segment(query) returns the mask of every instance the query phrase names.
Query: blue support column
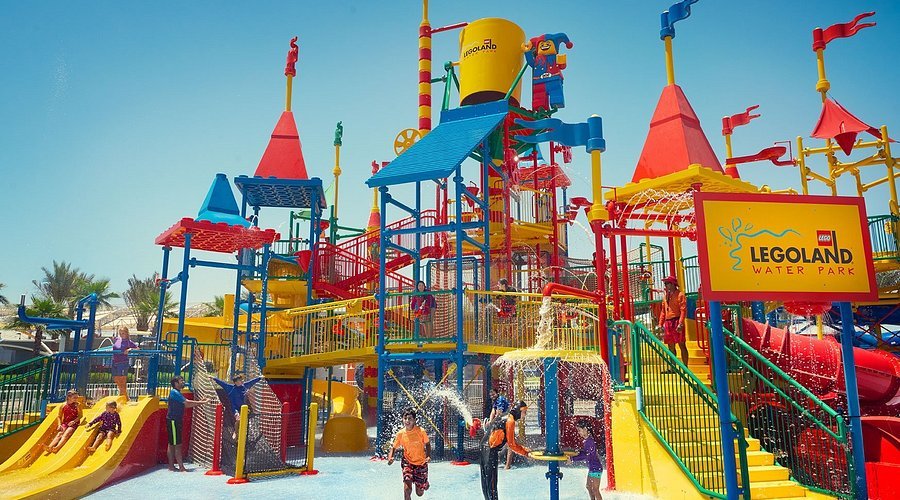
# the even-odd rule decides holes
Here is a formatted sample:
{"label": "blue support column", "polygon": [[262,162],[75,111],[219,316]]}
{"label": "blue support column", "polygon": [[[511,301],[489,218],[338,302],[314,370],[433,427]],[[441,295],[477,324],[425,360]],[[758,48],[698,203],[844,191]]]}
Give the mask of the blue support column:
{"label": "blue support column", "polygon": [[[416,182],[415,187],[416,196],[415,197],[415,205],[416,215],[414,216],[416,233],[415,234],[415,249],[413,269],[413,279],[414,287],[413,292],[418,292],[418,283],[421,279],[421,224],[421,218],[420,216],[422,208],[421,193],[421,182]],[[417,340],[420,338],[421,326],[421,322],[417,316],[414,316],[413,338]],[[434,335],[433,331],[430,335]]]}
{"label": "blue support column", "polygon": [[[439,459],[443,458],[445,450],[445,445],[443,437],[441,433],[436,433],[435,438],[435,456]],[[436,359],[434,362],[434,376],[435,380],[441,380],[443,377],[443,366],[444,360],[440,359]],[[443,428],[444,424],[443,419],[443,412],[439,412],[436,418],[436,424],[438,428]]]}
{"label": "blue support column", "polygon": [[[82,334],[82,328],[80,327],[73,330],[73,343],[71,347],[67,347],[67,350],[74,352],[78,352],[80,344],[80,338]],[[83,303],[79,303],[76,316],[76,321],[82,321],[83,319],[84,306]]]}
{"label": "blue support column", "polygon": [[168,287],[168,270],[171,247],[165,246],[163,248],[163,257],[161,273],[160,290],[160,298],[157,311],[156,322],[156,346],[159,350],[163,339],[162,334],[164,313],[165,297]]}
{"label": "blue support column", "polygon": [[377,397],[376,420],[376,455],[381,455],[383,451],[382,447],[384,439],[383,405],[384,379],[386,371],[385,340],[385,329],[384,324],[386,316],[386,279],[385,275],[386,265],[386,239],[385,232],[388,188],[384,186],[379,188],[381,194],[380,201],[380,226],[379,237],[380,243],[378,255],[379,263],[379,282],[377,296],[379,311],[376,349],[377,361]]}
{"label": "blue support column", "polygon": [[[192,234],[188,232],[184,234],[184,249],[182,270],[180,274],[180,281],[181,289],[179,309],[178,326],[176,350],[176,357],[175,376],[180,376],[183,362],[183,347],[184,327],[189,277],[190,257],[190,245]],[[162,296],[160,301],[164,300],[164,296]]]}
{"label": "blue support column", "polygon": [[[559,440],[559,405],[558,382],[558,358],[544,358],[544,395],[546,435],[546,448],[544,454],[549,455],[560,455]],[[559,500],[559,482],[561,475],[558,462],[552,461],[548,465],[549,469],[546,475],[550,482],[550,489],[549,496],[550,500]]]}
{"label": "blue support column", "polygon": [[[239,352],[239,332],[240,315],[242,280],[242,271],[238,271],[236,274],[232,323],[232,334],[230,342],[231,346],[231,373],[228,374],[229,380],[236,374],[237,356]],[[237,258],[239,263],[245,262],[244,253],[251,251],[248,249],[242,249],[237,252]],[[244,202],[244,207],[247,205]]]}
{"label": "blue support column", "polygon": [[151,356],[149,360],[147,374],[147,393],[151,396],[155,396],[157,392],[158,382],[158,366],[159,354],[157,353]]}
{"label": "blue support column", "polygon": [[709,305],[710,339],[711,352],[713,359],[715,389],[717,400],[721,438],[726,496],[728,500],[735,500],[739,498],[734,441],[736,437],[731,424],[731,418],[730,403],[727,374],[727,369],[721,309],[721,303],[717,301],[711,301]]}
{"label": "blue support column", "polygon": [[[455,285],[455,291],[454,295],[456,300],[455,308],[456,318],[455,344],[456,346],[454,358],[457,364],[457,386],[462,394],[463,385],[463,354],[465,347],[463,332],[464,320],[463,304],[465,299],[464,295],[463,270],[463,239],[465,232],[460,225],[463,221],[462,206],[462,192],[465,188],[463,183],[464,179],[461,170],[461,165],[458,165],[453,179],[455,187],[456,205],[456,249],[455,258],[456,262]],[[465,432],[465,425],[460,417],[458,424],[457,460],[461,462],[464,458],[463,451],[463,436]],[[485,238],[488,232],[485,231]]]}
{"label": "blue support column", "polygon": [[261,371],[265,367],[266,363],[265,350],[267,330],[267,299],[268,263],[271,255],[270,250],[270,244],[263,245],[262,264],[259,270],[261,281],[261,301],[259,327],[260,331],[257,340],[257,361]]}
{"label": "blue support column", "polygon": [[[458,347],[462,344],[457,343],[458,346],[455,358],[456,366],[457,364],[456,374],[457,390],[461,398],[465,399],[464,388],[464,377],[465,359],[462,350]],[[464,440],[466,433],[466,423],[460,414],[457,420],[457,460],[462,462],[465,458],[464,451]],[[461,275],[461,271],[457,273]]]}
{"label": "blue support column", "polygon": [[868,498],[863,439],[860,414],[859,398],[856,371],[856,366],[853,353],[854,323],[852,308],[850,302],[840,302],[839,306],[841,318],[841,349],[847,400],[847,408],[850,431],[855,477],[855,486],[856,498]]}
{"label": "blue support column", "polygon": [[[482,177],[483,181],[482,192],[484,206],[483,211],[484,225],[483,232],[485,280],[485,289],[489,290],[491,286],[490,229],[490,201],[489,197],[490,187],[490,164],[492,160],[490,156],[490,151],[487,139],[483,142],[482,155]],[[510,276],[510,284],[512,284],[512,277]]]}
{"label": "blue support column", "polygon": [[85,351],[89,351],[93,349],[93,340],[95,331],[96,319],[96,311],[98,303],[98,300],[95,294],[92,294],[88,301],[89,311],[89,316],[87,328],[87,334],[85,340]]}
{"label": "blue support column", "polygon": [[765,323],[765,310],[764,303],[760,301],[751,302],[751,312],[753,320],[760,323]]}
{"label": "blue support column", "polygon": [[388,367],[388,360],[386,355],[382,352],[378,357],[377,364],[377,392],[378,396],[376,402],[377,406],[376,411],[376,434],[375,455],[380,457],[384,456],[384,450],[385,438],[384,434],[386,427],[383,421],[384,417],[383,413],[383,398],[385,387],[385,378]]}

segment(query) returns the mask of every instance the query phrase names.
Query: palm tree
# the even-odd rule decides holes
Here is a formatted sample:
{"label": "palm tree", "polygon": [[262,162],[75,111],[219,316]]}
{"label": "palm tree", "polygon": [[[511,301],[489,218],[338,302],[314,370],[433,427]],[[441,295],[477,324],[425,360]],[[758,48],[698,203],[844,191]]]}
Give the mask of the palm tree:
{"label": "palm tree", "polygon": [[[9,301],[8,300],[5,296],[0,293],[0,305],[9,305]],[[0,283],[0,290],[1,290],[7,286],[3,283]]]}
{"label": "palm tree", "polygon": [[94,279],[93,276],[88,277],[83,275],[84,280],[79,288],[75,297],[83,297],[93,293],[97,295],[99,305],[103,307],[111,307],[109,299],[119,298],[120,295],[110,290],[110,280],[105,278],[99,279]]}
{"label": "palm tree", "polygon": [[207,315],[211,316],[220,316],[223,314],[224,308],[225,303],[224,296],[214,296],[214,301],[205,303],[208,309]]}
{"label": "palm tree", "polygon": [[34,286],[38,289],[39,294],[45,298],[52,299],[55,303],[64,304],[69,310],[69,318],[74,317],[74,304],[70,305],[72,298],[76,296],[78,291],[86,277],[78,268],[74,268],[71,264],[64,261],[57,263],[54,259],[52,272],[45,267],[40,268],[44,274],[42,279],[33,281]]}
{"label": "palm tree", "polygon": [[[54,301],[50,298],[37,296],[31,296],[32,305],[26,308],[26,314],[33,317],[54,318],[65,318],[65,305]],[[34,324],[35,331],[34,335],[33,352],[35,356],[39,356],[45,331],[45,326],[41,324]],[[21,331],[26,331],[33,325],[23,322],[17,318],[10,323],[7,327]]]}
{"label": "palm tree", "polygon": [[[136,330],[145,331],[149,329],[151,318],[158,321],[156,317],[159,307],[159,290],[156,283],[157,275],[141,279],[134,275],[127,280],[128,288],[122,295],[127,305],[136,319]],[[174,316],[178,303],[173,301],[171,292],[167,291],[164,298],[163,316],[168,317]]]}

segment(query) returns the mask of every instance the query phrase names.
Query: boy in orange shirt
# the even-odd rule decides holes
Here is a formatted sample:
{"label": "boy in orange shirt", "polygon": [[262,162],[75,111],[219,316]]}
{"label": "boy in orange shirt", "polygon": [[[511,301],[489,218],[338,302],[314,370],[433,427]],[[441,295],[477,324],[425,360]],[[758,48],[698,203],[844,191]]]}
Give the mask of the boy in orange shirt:
{"label": "boy in orange shirt", "polygon": [[[686,304],[686,296],[679,288],[677,279],[672,275],[663,279],[665,287],[665,295],[662,313],[660,319],[660,326],[664,331],[663,341],[674,355],[675,353],[675,344],[679,345],[683,363],[687,366],[689,359],[686,343],[685,330]],[[670,370],[666,370],[661,373],[674,373]]]}
{"label": "boy in orange shirt", "polygon": [[403,448],[403,456],[401,461],[405,500],[410,500],[413,482],[416,487],[416,494],[421,497],[430,486],[428,480],[428,463],[431,457],[431,446],[427,433],[420,427],[416,425],[416,411],[410,408],[405,410],[402,417],[404,426],[397,434],[392,447],[388,455],[388,466],[393,463],[395,449]]}

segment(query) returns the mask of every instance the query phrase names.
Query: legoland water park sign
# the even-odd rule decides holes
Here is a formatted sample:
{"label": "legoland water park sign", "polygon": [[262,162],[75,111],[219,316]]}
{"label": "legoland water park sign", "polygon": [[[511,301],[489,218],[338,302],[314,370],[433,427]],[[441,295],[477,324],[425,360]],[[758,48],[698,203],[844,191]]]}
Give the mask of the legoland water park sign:
{"label": "legoland water park sign", "polygon": [[871,247],[864,202],[861,198],[839,197],[753,194],[697,193],[695,199],[698,250],[703,298],[707,300],[727,300],[857,301],[878,299]]}

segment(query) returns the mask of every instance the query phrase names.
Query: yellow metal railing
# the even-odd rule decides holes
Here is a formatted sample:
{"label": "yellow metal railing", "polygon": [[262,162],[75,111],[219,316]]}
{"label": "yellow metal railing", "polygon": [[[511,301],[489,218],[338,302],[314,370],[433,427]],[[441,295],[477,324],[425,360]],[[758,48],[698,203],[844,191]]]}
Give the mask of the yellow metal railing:
{"label": "yellow metal railing", "polygon": [[376,346],[377,337],[378,303],[373,296],[296,308],[285,311],[284,315],[293,321],[292,331],[281,333],[271,333],[267,336],[266,347],[266,355],[268,359],[275,359],[358,349]]}
{"label": "yellow metal railing", "polygon": [[[542,294],[512,292],[466,291],[466,306],[464,312],[463,336],[466,343],[503,348],[523,349],[535,346],[543,298]],[[571,350],[593,350],[597,349],[596,334],[598,327],[598,308],[596,304],[583,298],[555,294],[550,311],[553,320],[552,335],[548,348]]]}
{"label": "yellow metal railing", "polygon": [[[543,295],[533,293],[481,291],[467,290],[463,299],[463,325],[457,325],[456,294],[442,291],[432,292],[437,304],[428,325],[411,314],[409,303],[412,294],[389,294],[385,310],[385,343],[418,342],[455,342],[459,331],[465,343],[506,350],[532,348],[537,339]],[[267,335],[266,356],[269,360],[371,348],[377,345],[379,312],[377,300],[371,296],[357,299],[315,305],[287,310],[283,314],[293,322],[293,330],[286,332],[271,332]],[[555,294],[548,314],[552,315],[552,334],[546,348],[570,350],[597,350],[598,305],[584,298]]]}

